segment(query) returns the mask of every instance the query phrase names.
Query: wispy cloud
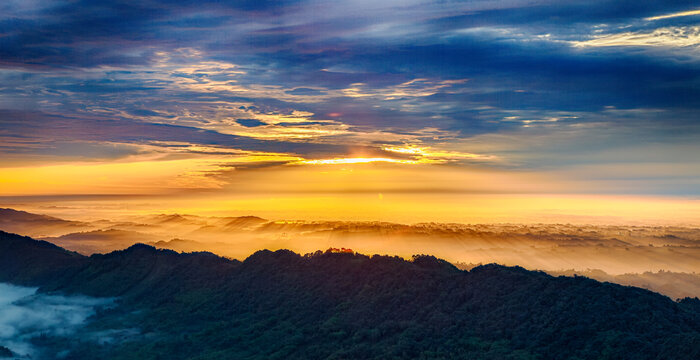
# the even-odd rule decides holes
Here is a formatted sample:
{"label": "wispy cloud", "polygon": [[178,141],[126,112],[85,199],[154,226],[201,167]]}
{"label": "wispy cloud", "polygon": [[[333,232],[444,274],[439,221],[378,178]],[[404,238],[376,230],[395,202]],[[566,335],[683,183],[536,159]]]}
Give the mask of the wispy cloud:
{"label": "wispy cloud", "polygon": [[644,31],[634,32],[627,32],[597,36],[590,40],[573,42],[574,46],[579,47],[599,47],[630,46],[643,47],[647,46],[654,47],[667,47],[671,48],[678,47],[697,47],[700,43],[700,26],[689,26],[687,27],[669,27],[659,28],[649,32]]}
{"label": "wispy cloud", "polygon": [[685,11],[667,14],[650,17],[645,18],[645,20],[651,21],[667,19],[679,17],[684,17],[689,16],[700,15],[700,10],[688,10],[690,11]]}

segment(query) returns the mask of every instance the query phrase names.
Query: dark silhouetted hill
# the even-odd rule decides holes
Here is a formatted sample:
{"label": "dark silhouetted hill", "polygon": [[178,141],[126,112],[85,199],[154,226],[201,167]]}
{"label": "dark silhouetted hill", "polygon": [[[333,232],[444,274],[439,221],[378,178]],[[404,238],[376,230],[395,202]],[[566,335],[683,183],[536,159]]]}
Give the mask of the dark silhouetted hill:
{"label": "dark silhouetted hill", "polygon": [[82,255],[61,248],[51,243],[0,231],[0,282],[9,282],[21,285],[36,285],[53,282],[84,263],[85,259]]}
{"label": "dark silhouetted hill", "polygon": [[96,314],[90,326],[92,332],[116,327],[138,329],[140,336],[106,344],[82,339],[43,339],[45,346],[71,342],[70,358],[141,359],[700,359],[700,308],[697,299],[685,299],[679,302],[646,290],[601,282],[581,277],[553,277],[544,273],[491,264],[463,271],[436,257],[420,255],[409,261],[396,257],[347,253],[319,252],[302,256],[290,251],[258,251],[241,263],[206,253],[182,254],[141,244],[104,255],[82,256],[43,242],[2,232],[0,236],[0,260],[12,259],[10,267],[0,262],[0,280],[40,287],[44,290],[119,298],[117,307]]}
{"label": "dark silhouetted hill", "polygon": [[13,352],[9,349],[3,346],[0,346],[0,358],[10,358],[14,357],[14,356]]}

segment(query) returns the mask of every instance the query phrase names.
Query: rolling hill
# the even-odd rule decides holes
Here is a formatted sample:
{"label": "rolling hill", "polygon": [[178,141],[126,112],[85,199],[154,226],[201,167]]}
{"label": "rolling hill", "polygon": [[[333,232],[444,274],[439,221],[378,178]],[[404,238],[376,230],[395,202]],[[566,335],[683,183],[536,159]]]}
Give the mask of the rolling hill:
{"label": "rolling hill", "polygon": [[[0,282],[39,287],[41,292],[117,298],[116,306],[98,311],[81,332],[67,336],[41,336],[34,340],[48,359],[60,352],[68,358],[141,359],[565,359],[697,359],[700,355],[700,300],[687,298],[678,302],[644,289],[600,282],[583,277],[553,277],[542,272],[490,264],[463,271],[442,260],[421,254],[408,261],[399,257],[323,252],[301,255],[288,251],[258,251],[243,261],[231,260],[208,253],[179,253],[138,244],[124,250],[87,257],[42,241],[3,232],[0,236]],[[127,330],[130,335],[107,341],[95,341],[96,335]]]}

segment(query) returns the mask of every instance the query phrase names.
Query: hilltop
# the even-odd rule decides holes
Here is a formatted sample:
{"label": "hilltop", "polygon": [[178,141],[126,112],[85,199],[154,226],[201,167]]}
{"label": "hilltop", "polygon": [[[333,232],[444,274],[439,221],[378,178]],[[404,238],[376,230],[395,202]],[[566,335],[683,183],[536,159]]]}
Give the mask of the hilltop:
{"label": "hilltop", "polygon": [[[556,277],[519,268],[488,264],[464,271],[430,255],[417,255],[410,261],[397,257],[329,251],[303,255],[284,250],[274,251],[260,250],[243,261],[226,259],[210,253],[179,253],[141,244],[107,254],[84,256],[42,241],[0,232],[0,281],[40,287],[42,292],[117,297],[117,306],[97,313],[82,334],[68,338],[45,338],[39,341],[47,353],[67,346],[73,358],[210,359],[228,358],[245,359],[389,359],[394,358],[463,359],[694,359],[700,356],[700,307],[696,298],[676,302],[652,291],[600,282],[582,277]],[[89,334],[102,333],[116,329],[135,329],[137,335],[102,344],[91,340]]]}

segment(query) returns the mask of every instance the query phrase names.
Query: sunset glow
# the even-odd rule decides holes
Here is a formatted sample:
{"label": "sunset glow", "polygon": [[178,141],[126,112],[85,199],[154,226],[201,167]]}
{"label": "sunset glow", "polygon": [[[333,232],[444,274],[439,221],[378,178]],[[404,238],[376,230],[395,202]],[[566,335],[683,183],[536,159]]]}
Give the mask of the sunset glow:
{"label": "sunset glow", "polygon": [[[154,6],[89,26],[53,12],[79,13],[90,19],[101,10],[93,6],[28,4],[2,7],[1,17],[19,27],[2,34],[0,120],[0,206],[62,217],[90,220],[163,213],[199,216],[261,216],[271,220],[331,220],[462,223],[534,223],[700,225],[700,153],[698,113],[698,9],[673,6],[656,6],[610,17],[564,4],[525,6],[516,2],[488,3],[408,4],[398,14],[393,4],[336,4],[324,6],[303,2],[295,6],[280,4],[240,11],[207,2],[201,8]],[[558,16],[540,13],[550,7]]]}
{"label": "sunset glow", "polygon": [[419,162],[416,160],[405,160],[386,158],[335,158],[337,159],[314,160],[305,160],[300,162],[301,164],[322,165],[352,164],[361,164],[377,162],[395,163],[404,164],[416,164]]}
{"label": "sunset glow", "polygon": [[581,0],[237,0],[1,0],[0,5],[0,359],[301,359],[669,359],[700,359],[700,90],[700,8],[691,1]]}

